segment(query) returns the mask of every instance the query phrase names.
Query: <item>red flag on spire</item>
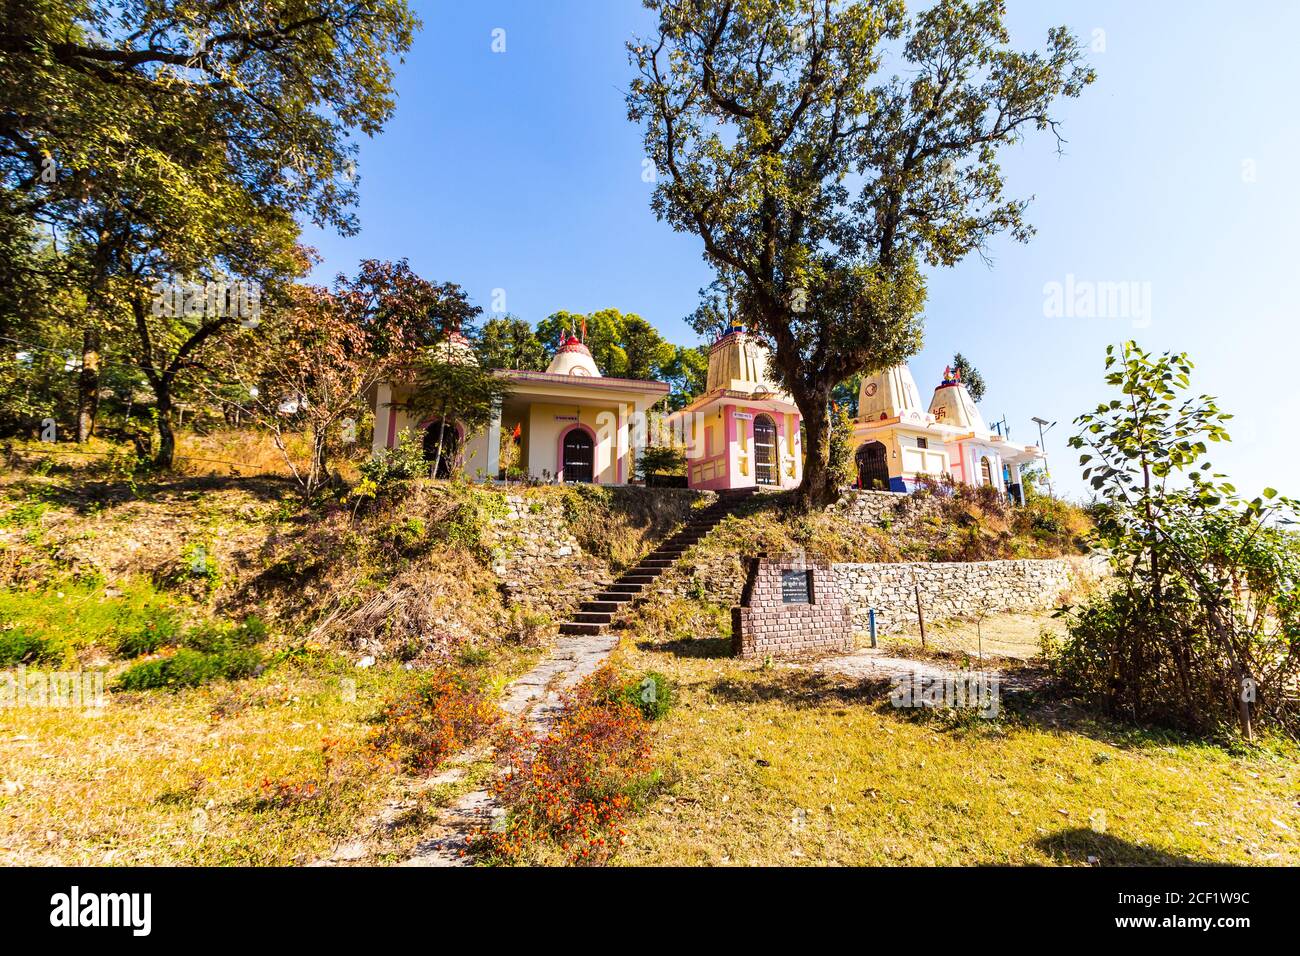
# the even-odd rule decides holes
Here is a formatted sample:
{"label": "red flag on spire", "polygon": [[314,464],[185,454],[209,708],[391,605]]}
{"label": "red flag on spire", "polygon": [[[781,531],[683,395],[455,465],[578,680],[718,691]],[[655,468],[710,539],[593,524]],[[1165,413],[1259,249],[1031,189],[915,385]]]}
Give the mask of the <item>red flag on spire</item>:
{"label": "red flag on spire", "polygon": [[585,345],[585,339],[587,332],[587,324],[585,316],[583,316],[581,324],[581,340]]}

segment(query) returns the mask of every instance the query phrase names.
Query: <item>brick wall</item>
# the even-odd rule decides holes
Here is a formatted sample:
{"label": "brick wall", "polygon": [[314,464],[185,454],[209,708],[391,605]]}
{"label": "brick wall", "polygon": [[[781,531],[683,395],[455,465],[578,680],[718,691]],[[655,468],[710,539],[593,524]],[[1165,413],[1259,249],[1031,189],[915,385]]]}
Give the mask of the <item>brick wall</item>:
{"label": "brick wall", "polygon": [[[743,658],[791,658],[831,652],[846,652],[853,648],[853,621],[843,596],[838,578],[829,562],[805,559],[799,555],[747,559],[747,572],[740,606],[733,608],[733,654]],[[783,571],[806,573],[810,603],[787,603],[783,598]]]}

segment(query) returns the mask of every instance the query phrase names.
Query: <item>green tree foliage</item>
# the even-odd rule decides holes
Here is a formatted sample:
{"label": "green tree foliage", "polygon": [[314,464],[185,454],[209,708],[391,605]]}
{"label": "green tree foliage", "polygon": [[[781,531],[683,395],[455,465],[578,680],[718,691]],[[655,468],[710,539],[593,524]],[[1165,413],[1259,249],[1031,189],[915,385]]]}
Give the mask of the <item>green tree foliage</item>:
{"label": "green tree foliage", "polygon": [[377,358],[404,357],[415,350],[435,347],[450,330],[473,333],[472,324],[483,311],[470,303],[467,294],[458,284],[451,282],[438,283],[425,279],[414,272],[405,258],[396,262],[363,259],[355,276],[337,275],[332,292],[347,313],[350,321],[366,332],[368,353]]}
{"label": "green tree foliage", "polygon": [[667,400],[669,409],[674,410],[684,407],[694,398],[703,394],[707,384],[709,353],[709,346],[684,347],[675,345],[673,360],[661,370],[661,376],[670,386],[671,390]]}
{"label": "green tree foliage", "polygon": [[962,353],[958,352],[953,356],[951,367],[959,376],[961,381],[966,387],[973,401],[978,403],[983,399],[986,388],[986,384],[981,374]]}
{"label": "green tree foliage", "polygon": [[[1011,48],[999,0],[939,0],[909,18],[900,0],[832,4],[818,0],[649,0],[658,29],[628,45],[636,73],[627,98],[629,118],[643,126],[647,151],[660,174],[651,207],[677,229],[701,236],[707,262],[740,278],[740,314],[774,346],[774,370],[803,413],[807,458],[797,503],[807,508],[835,497],[837,480],[828,467],[832,389],[855,373],[901,361],[920,347],[919,317],[926,292],[921,266],[951,266],[1001,232],[1027,240],[1023,201],[1006,198],[997,152],[1033,129],[1057,129],[1052,110],[1059,98],[1076,96],[1093,78],[1076,40],[1064,27],[1049,30],[1045,51],[1021,52]],[[898,76],[880,76],[887,52],[900,64]]]}
{"label": "green tree foliage", "polygon": [[1119,394],[1075,420],[1082,430],[1069,443],[1081,451],[1082,472],[1102,498],[1094,508],[1095,538],[1115,566],[1116,585],[1069,614],[1069,638],[1057,657],[1061,673],[1073,686],[1114,714],[1202,730],[1220,731],[1236,721],[1247,738],[1259,721],[1294,731],[1300,724],[1288,696],[1300,669],[1300,541],[1284,526],[1295,521],[1298,503],[1267,488],[1257,499],[1243,501],[1206,458],[1210,444],[1228,440],[1225,415],[1210,396],[1189,394],[1192,363],[1184,353],[1152,355],[1131,342],[1107,349],[1106,380]]}
{"label": "green tree foliage", "polygon": [[661,379],[676,356],[675,348],[663,339],[651,323],[634,313],[623,313],[616,309],[606,309],[584,315],[560,310],[538,324],[537,335],[552,356],[570,333],[581,334],[585,322],[585,343],[603,376],[639,379]]}
{"label": "green tree foliage", "polygon": [[722,269],[710,285],[699,290],[700,302],[696,309],[686,317],[687,324],[711,343],[733,329],[745,325],[740,310],[740,281],[734,270]]}
{"label": "green tree foliage", "polygon": [[[0,218],[0,285],[19,275],[26,285],[74,291],[85,298],[77,339],[82,353],[76,430],[85,435],[94,419],[102,349],[137,363],[154,397],[159,465],[170,465],[175,448],[171,420],[179,390],[203,370],[202,356],[237,326],[228,315],[160,316],[151,308],[150,289],[160,280],[202,280],[230,276],[266,285],[266,302],[275,300],[275,284],[300,274],[306,259],[296,251],[296,214],[346,233],[355,232],[355,133],[375,134],[392,112],[392,61],[408,48],[417,23],[402,0],[355,4],[332,0],[200,1],[182,4],[153,0],[123,5],[54,0],[7,2],[0,39]],[[20,239],[36,224],[58,238],[60,253],[43,262]],[[22,317],[4,317],[22,329]]]}
{"label": "green tree foliage", "polygon": [[861,387],[862,373],[856,373],[844,381],[837,384],[832,392],[832,401],[835,405],[844,409],[850,417],[857,417]]}
{"label": "green tree foliage", "polygon": [[511,385],[488,370],[441,345],[425,352],[414,362],[414,388],[410,403],[410,411],[417,419],[432,418],[439,422],[438,443],[431,466],[434,476],[460,469],[462,462],[445,463],[442,459],[446,430],[459,423],[467,436],[486,428],[492,420],[495,409],[509,393]]}
{"label": "green tree foliage", "polygon": [[528,321],[510,315],[491,317],[474,336],[475,349],[481,365],[486,368],[497,369],[544,371],[549,363],[549,357],[541,340]]}
{"label": "green tree foliage", "polygon": [[837,488],[847,487],[853,484],[857,477],[853,438],[853,418],[846,406],[833,405],[831,413],[831,427],[828,464]]}

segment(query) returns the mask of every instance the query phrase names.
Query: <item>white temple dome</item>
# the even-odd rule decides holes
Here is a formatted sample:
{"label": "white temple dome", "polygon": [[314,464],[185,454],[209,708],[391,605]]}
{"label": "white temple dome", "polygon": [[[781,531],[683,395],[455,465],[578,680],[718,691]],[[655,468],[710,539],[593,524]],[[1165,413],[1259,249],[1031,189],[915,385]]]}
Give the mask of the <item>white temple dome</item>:
{"label": "white temple dome", "polygon": [[857,419],[864,421],[874,421],[896,418],[924,418],[926,414],[919,401],[919,391],[907,364],[900,364],[863,377],[860,387]]}
{"label": "white temple dome", "polygon": [[943,382],[935,391],[930,407],[930,412],[938,423],[976,432],[986,432],[987,428],[977,407],[968,390],[958,377],[945,370],[945,377]]}
{"label": "white temple dome", "polygon": [[431,348],[437,360],[451,364],[478,366],[479,363],[471,342],[464,334],[457,330],[453,330],[447,334],[443,340]]}
{"label": "white temple dome", "polygon": [[588,348],[576,336],[569,334],[559,348],[547,369],[547,373],[551,374],[587,377],[602,377]]}

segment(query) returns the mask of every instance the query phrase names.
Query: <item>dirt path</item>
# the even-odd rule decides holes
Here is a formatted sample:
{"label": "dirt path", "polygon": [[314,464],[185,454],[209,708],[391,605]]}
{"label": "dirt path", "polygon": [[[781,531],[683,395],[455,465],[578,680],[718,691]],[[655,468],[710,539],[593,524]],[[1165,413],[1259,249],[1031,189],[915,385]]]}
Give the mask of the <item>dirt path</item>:
{"label": "dirt path", "polygon": [[[903,678],[913,676],[930,680],[954,678],[963,673],[958,669],[943,663],[890,655],[886,648],[860,648],[846,655],[824,658],[815,662],[811,668],[814,672],[835,673],[862,680]],[[1003,691],[1024,689],[1028,686],[1020,674],[1003,671],[995,657],[986,660],[984,666],[977,666],[975,670],[998,675],[1001,687]]]}
{"label": "dirt path", "polygon": [[[524,719],[535,736],[542,736],[561,708],[562,695],[591,673],[609,656],[619,640],[617,635],[562,635],[551,650],[538,664],[506,687],[499,705],[505,713]],[[467,866],[473,862],[467,851],[472,831],[489,823],[500,810],[489,791],[480,789],[466,793],[440,812],[435,823],[401,866]],[[459,781],[470,765],[491,755],[487,748],[472,748],[449,760],[440,773],[420,783],[418,791]],[[332,856],[315,864],[325,866],[364,862],[371,854],[365,838],[359,838],[337,848]],[[388,802],[373,821],[372,830],[380,832],[416,804],[415,794]]]}

